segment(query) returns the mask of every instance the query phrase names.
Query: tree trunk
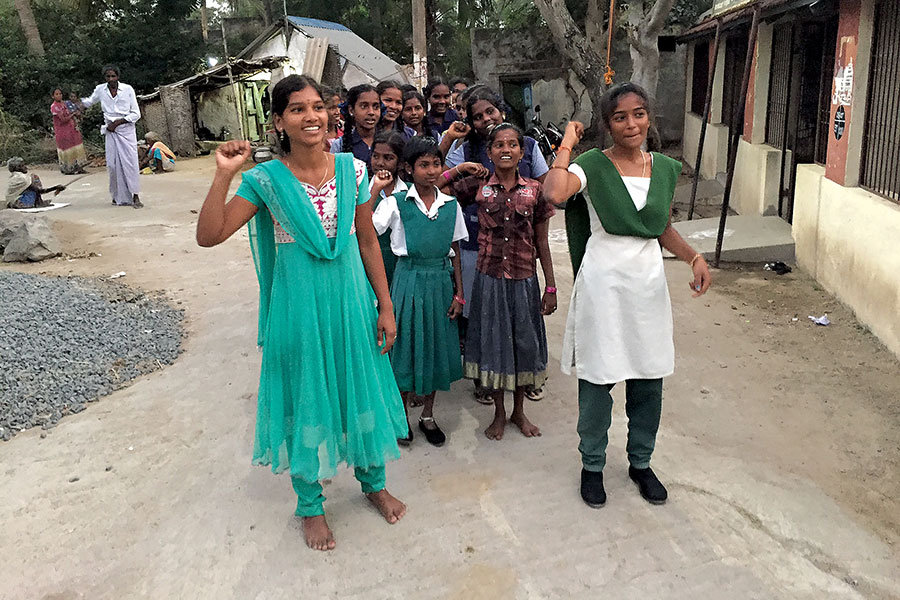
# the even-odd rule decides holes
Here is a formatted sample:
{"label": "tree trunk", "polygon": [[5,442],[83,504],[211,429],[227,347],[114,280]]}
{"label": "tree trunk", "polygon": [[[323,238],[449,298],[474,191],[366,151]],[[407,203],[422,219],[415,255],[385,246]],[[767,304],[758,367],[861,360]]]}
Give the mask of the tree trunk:
{"label": "tree trunk", "polygon": [[271,25],[274,20],[273,9],[272,4],[272,0],[263,0],[263,12],[264,24],[267,26]]}
{"label": "tree trunk", "polygon": [[592,122],[586,125],[587,135],[594,136],[599,134],[602,122],[599,110],[600,100],[606,89],[604,77],[605,69],[605,56],[601,56],[600,49],[603,47],[594,41],[603,28],[595,22],[603,17],[595,0],[591,0],[588,8],[594,19],[589,29],[592,35],[590,39],[580,30],[566,7],[564,0],[534,0],[536,6],[547,23],[558,51],[568,59],[572,69],[586,87],[592,102],[593,113]]}
{"label": "tree trunk", "polygon": [[640,1],[630,4],[626,15],[628,27],[628,36],[633,69],[631,81],[643,87],[649,93],[651,97],[656,98],[658,85],[660,60],[658,46],[659,35],[676,0],[656,0],[648,12]]}
{"label": "tree trunk", "polygon": [[209,29],[208,28],[208,17],[207,0],[201,0],[200,5],[200,15],[202,38],[204,42],[208,42]]}
{"label": "tree trunk", "polygon": [[372,45],[376,48],[380,50],[383,48],[383,6],[381,0],[373,0],[370,5],[370,14],[372,22],[373,32],[373,36]]}
{"label": "tree trunk", "polygon": [[31,53],[38,56],[45,56],[45,51],[29,0],[14,0],[15,6],[18,13],[21,24],[26,37],[28,47]]}

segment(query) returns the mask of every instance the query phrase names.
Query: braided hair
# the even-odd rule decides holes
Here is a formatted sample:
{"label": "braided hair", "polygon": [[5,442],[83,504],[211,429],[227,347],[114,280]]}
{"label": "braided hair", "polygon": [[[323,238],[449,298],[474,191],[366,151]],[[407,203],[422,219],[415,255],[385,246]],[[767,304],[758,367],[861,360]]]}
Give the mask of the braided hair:
{"label": "braided hair", "polygon": [[372,92],[377,92],[376,88],[369,84],[361,84],[351,88],[348,92],[346,101],[341,108],[341,114],[344,120],[344,126],[343,135],[341,139],[341,152],[352,152],[352,133],[355,128],[355,121],[350,109],[354,107],[359,98],[363,93]]}

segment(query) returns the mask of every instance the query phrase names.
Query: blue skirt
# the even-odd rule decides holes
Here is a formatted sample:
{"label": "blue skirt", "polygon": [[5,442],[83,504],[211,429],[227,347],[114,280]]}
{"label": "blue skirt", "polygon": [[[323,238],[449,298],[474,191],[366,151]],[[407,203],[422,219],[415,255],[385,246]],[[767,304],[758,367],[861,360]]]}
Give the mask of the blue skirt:
{"label": "blue skirt", "polygon": [[470,379],[480,379],[483,386],[488,389],[513,391],[518,387],[540,387],[546,379],[548,356],[545,326],[541,312],[541,294],[537,276],[522,280],[495,278],[477,271],[468,302],[470,308],[464,360],[464,376]]}

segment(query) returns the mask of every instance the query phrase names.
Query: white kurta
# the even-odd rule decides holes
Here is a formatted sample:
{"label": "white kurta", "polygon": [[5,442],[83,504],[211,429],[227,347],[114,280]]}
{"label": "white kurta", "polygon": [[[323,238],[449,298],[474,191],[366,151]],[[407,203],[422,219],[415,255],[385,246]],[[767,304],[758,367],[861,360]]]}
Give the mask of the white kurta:
{"label": "white kurta", "polygon": [[[631,379],[655,379],[670,375],[674,370],[673,320],[661,249],[657,239],[612,235],[604,230],[586,189],[584,171],[577,165],[572,165],[569,170],[579,176],[587,202],[591,231],[583,261],[576,277],[568,313],[562,353],[562,371],[568,375],[575,369],[578,378],[597,384],[615,383]],[[637,210],[641,210],[646,204],[650,178],[622,177]]]}
{"label": "white kurta", "polygon": [[[130,205],[134,195],[140,193],[139,170],[137,151],[137,143],[135,123],[140,119],[140,111],[134,89],[127,84],[119,83],[116,97],[111,94],[106,83],[97,86],[90,97],[81,99],[84,106],[89,107],[99,102],[104,115],[104,123],[101,127],[101,132],[104,136],[110,195],[117,205]],[[113,132],[107,129],[108,124],[121,118],[125,119],[126,123],[119,125]]]}

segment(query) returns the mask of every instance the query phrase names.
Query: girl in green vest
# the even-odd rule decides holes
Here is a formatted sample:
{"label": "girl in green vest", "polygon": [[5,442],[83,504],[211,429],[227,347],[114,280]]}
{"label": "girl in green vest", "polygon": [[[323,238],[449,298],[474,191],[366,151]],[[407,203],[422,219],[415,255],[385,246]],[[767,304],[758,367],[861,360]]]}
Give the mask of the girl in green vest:
{"label": "girl in green vest", "polygon": [[690,286],[695,298],[707,292],[711,280],[707,263],[671,226],[671,205],[681,164],[661,154],[643,151],[651,121],[649,95],[638,85],[629,82],[611,87],[600,103],[600,112],[614,144],[609,149],[590,149],[570,164],[572,150],[584,132],[583,124],[570,121],[555,162],[543,185],[546,197],[558,206],[577,193],[583,193],[566,205],[566,224],[575,280],[569,308],[562,355],[562,369],[566,373],[577,370],[579,409],[578,429],[582,459],[581,496],[589,506],[597,508],[607,501],[603,481],[612,405],[611,391],[616,382],[626,381],[627,447],[630,478],[636,483],[643,498],[657,505],[667,500],[667,491],[649,467],[661,415],[663,378],[674,371],[674,354],[672,312],[661,252],[661,246],[692,267]]}
{"label": "girl in green vest", "polygon": [[[462,378],[458,327],[454,320],[461,314],[464,303],[458,241],[468,237],[462,211],[454,198],[440,192],[436,186],[443,171],[443,156],[436,142],[429,138],[414,137],[407,142],[403,158],[405,167],[413,182],[408,191],[396,193],[382,201],[375,210],[373,221],[377,233],[382,234],[389,230],[392,251],[398,258],[391,290],[397,324],[398,337],[391,353],[391,362],[396,380],[407,408],[412,395],[425,396],[418,427],[428,442],[436,446],[442,446],[447,438],[434,420],[433,409],[436,390],[449,390],[451,383]],[[391,185],[389,173],[377,173],[375,188]],[[406,444],[412,442],[413,434],[410,427],[400,442]]]}
{"label": "girl in green vest", "polygon": [[[407,191],[408,187],[406,183],[398,177],[401,165],[401,159],[406,141],[402,134],[396,131],[390,130],[378,133],[374,139],[370,164],[370,172],[383,174],[381,178],[373,178],[370,187],[370,201],[373,213],[382,200],[395,193]],[[390,234],[386,232],[378,236],[380,246],[388,284],[390,286],[397,260],[390,247]],[[385,188],[375,191],[376,181],[384,181],[384,173],[390,175],[389,182]]]}
{"label": "girl in green vest", "polygon": [[325,520],[321,480],[334,477],[340,462],[352,466],[365,494],[390,524],[404,516],[407,507],[385,490],[385,462],[400,457],[396,439],[407,431],[406,419],[387,355],[397,332],[369,202],[367,166],[349,154],[332,155],[322,150],[327,128],[327,113],[319,85],[308,77],[292,75],[280,80],[272,90],[272,112],[284,158],[265,162],[244,173],[237,194],[226,203],[229,185],[250,155],[250,142],[233,140],[216,150],[216,173],[198,219],[196,239],[204,248],[222,243],[247,223],[260,288],[258,344],[262,347],[262,368],[259,387],[253,464],[270,465],[274,473],[288,470],[298,499],[295,514],[303,518],[303,531],[308,546],[318,550],[334,549],[335,540]]}

